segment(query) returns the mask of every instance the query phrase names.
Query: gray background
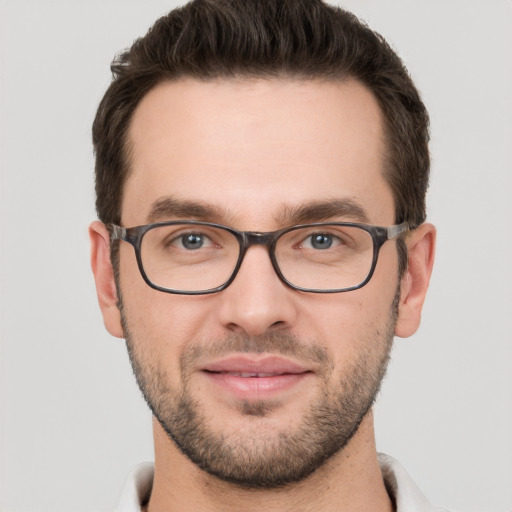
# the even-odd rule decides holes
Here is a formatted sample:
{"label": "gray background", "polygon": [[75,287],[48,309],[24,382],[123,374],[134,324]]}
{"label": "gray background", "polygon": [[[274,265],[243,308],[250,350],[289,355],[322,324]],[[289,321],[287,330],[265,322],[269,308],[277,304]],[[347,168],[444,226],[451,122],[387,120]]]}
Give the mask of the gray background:
{"label": "gray background", "polygon": [[[127,473],[137,462],[153,458],[149,415],[133,381],[123,343],[104,332],[89,268],[87,226],[94,217],[90,127],[96,107],[110,79],[109,63],[114,53],[144,33],[157,16],[173,8],[174,1],[94,0],[3,0],[1,7],[1,198],[1,495],[3,511],[105,511],[114,508]],[[397,340],[392,364],[376,409],[378,448],[398,458],[432,502],[460,511],[503,512],[512,510],[512,275],[511,143],[512,139],[511,4],[509,0],[454,1],[353,0],[343,3],[385,36],[397,48],[417,83],[431,112],[433,165],[428,217],[439,227],[438,254],[422,327],[414,339]]]}

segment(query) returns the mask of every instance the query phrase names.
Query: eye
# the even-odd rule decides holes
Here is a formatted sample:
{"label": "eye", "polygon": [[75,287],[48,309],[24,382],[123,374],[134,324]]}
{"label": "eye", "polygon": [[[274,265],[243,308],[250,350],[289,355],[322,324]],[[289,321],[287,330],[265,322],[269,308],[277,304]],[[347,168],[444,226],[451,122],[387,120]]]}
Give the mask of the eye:
{"label": "eye", "polygon": [[171,244],[189,250],[195,250],[211,246],[212,243],[208,236],[200,233],[187,233],[175,239]]}
{"label": "eye", "polygon": [[321,233],[311,235],[310,240],[311,246],[316,249],[327,249],[331,247],[333,243],[333,236]]}
{"label": "eye", "polygon": [[328,233],[314,233],[310,235],[303,241],[302,246],[305,248],[311,248],[319,250],[323,250],[331,248],[334,245],[339,245],[340,241],[338,237]]}

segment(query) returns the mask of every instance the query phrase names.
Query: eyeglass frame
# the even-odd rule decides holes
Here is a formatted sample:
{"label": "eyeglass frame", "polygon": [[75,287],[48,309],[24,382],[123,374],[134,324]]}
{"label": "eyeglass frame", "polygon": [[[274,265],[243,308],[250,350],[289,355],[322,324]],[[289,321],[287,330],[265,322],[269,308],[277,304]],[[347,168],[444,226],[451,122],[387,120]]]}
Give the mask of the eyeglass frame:
{"label": "eyeglass frame", "polygon": [[[205,295],[219,292],[227,288],[234,280],[241,266],[248,249],[254,245],[263,245],[267,248],[274,271],[282,282],[292,289],[308,293],[341,293],[359,289],[368,284],[374,274],[380,250],[384,243],[395,238],[412,229],[408,222],[386,227],[350,222],[321,222],[296,225],[270,232],[242,231],[221,224],[190,220],[174,220],[147,224],[129,228],[122,227],[111,223],[106,225],[109,232],[111,243],[122,240],[132,245],[135,251],[137,264],[144,281],[152,288],[161,292],[182,295]],[[147,232],[155,228],[172,225],[188,225],[207,226],[225,230],[232,234],[238,242],[240,250],[237,262],[229,279],[218,287],[206,290],[175,290],[158,286],[148,278],[143,266],[141,252],[142,239]],[[321,227],[323,226],[342,226],[359,228],[369,233],[373,242],[373,252],[371,268],[367,276],[361,283],[347,288],[322,290],[299,287],[288,281],[281,272],[275,253],[277,242],[284,234],[294,230],[310,227]]]}

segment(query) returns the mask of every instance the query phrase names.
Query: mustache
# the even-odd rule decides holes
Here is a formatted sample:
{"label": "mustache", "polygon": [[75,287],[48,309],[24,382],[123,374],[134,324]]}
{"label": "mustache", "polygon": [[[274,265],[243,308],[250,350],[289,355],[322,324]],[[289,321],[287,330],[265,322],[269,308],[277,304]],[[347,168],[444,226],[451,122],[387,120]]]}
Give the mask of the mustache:
{"label": "mustache", "polygon": [[282,332],[275,332],[256,336],[249,336],[245,334],[237,334],[218,340],[200,343],[194,342],[188,345],[180,356],[180,365],[182,369],[191,368],[199,358],[212,359],[227,356],[234,353],[252,353],[256,354],[267,353],[293,357],[306,361],[311,361],[331,370],[334,368],[333,357],[327,348],[317,343],[306,343],[290,333]]}

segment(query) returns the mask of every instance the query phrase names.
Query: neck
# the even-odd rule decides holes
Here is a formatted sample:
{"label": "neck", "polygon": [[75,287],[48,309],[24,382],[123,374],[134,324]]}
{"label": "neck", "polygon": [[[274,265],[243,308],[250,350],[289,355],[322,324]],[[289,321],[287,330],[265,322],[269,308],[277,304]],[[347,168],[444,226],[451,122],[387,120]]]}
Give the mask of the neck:
{"label": "neck", "polygon": [[147,512],[197,512],[238,511],[251,512],[269,511],[292,512],[305,512],[321,510],[325,512],[353,512],[363,510],[371,510],[377,512],[392,512],[393,506],[386,491],[377,459],[374,437],[373,418],[371,411],[364,419],[356,433],[347,446],[304,480],[279,489],[246,489],[222,481],[206,473],[195,465],[178,450],[155,419],[153,423],[155,447],[155,478]]}

